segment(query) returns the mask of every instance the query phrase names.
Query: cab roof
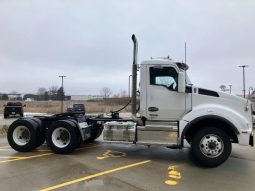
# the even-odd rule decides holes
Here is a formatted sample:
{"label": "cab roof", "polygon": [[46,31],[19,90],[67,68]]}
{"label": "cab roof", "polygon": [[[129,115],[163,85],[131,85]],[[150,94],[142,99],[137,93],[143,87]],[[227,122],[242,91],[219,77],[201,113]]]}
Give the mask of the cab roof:
{"label": "cab roof", "polygon": [[177,67],[181,69],[186,71],[186,69],[187,71],[189,67],[186,63],[180,62],[175,62],[171,59],[150,59],[152,60],[147,60],[142,62],[141,64],[144,65],[155,65],[159,64],[172,65],[177,65]]}

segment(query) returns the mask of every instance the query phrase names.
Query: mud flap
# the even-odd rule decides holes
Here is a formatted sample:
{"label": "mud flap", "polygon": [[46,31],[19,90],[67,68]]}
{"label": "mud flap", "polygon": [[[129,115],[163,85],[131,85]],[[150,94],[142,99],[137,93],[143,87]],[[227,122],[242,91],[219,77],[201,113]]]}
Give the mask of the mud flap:
{"label": "mud flap", "polygon": [[254,135],[252,133],[250,136],[249,145],[251,145],[253,148],[254,144]]}

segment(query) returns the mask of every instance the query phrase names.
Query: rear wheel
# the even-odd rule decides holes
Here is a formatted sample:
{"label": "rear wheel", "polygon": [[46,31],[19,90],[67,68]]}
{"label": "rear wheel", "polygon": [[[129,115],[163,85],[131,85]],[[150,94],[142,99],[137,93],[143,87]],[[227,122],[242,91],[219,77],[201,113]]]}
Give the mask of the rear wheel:
{"label": "rear wheel", "polygon": [[31,120],[32,120],[37,124],[36,128],[37,134],[36,143],[36,147],[39,147],[40,146],[45,142],[46,138],[46,130],[42,125],[42,121],[40,119],[36,118],[31,118]]}
{"label": "rear wheel", "polygon": [[71,153],[79,144],[79,135],[77,131],[77,127],[74,126],[73,123],[70,122],[66,120],[61,120],[63,121],[58,121],[52,124],[52,125],[48,130],[46,136],[46,140],[48,145],[52,150],[52,151],[56,153],[63,154]]}
{"label": "rear wheel", "polygon": [[215,167],[221,164],[227,160],[231,152],[232,148],[232,147],[229,136],[223,131],[220,129],[213,127],[207,127],[205,128],[200,130],[193,136],[191,144],[191,153],[193,158],[195,162],[203,166],[210,167]]}
{"label": "rear wheel", "polygon": [[[76,131],[78,132],[79,127],[78,126],[78,122],[77,121],[73,119],[70,119],[66,121],[78,130]],[[82,141],[82,139],[80,133],[78,133],[77,136],[77,141],[78,139],[76,147],[77,149],[80,145]]]}
{"label": "rear wheel", "polygon": [[27,119],[19,119],[12,123],[9,128],[7,134],[7,138],[10,146],[15,150],[21,152],[27,152],[32,150],[35,149],[36,145],[36,139],[37,135],[36,128],[36,124],[34,121]]}

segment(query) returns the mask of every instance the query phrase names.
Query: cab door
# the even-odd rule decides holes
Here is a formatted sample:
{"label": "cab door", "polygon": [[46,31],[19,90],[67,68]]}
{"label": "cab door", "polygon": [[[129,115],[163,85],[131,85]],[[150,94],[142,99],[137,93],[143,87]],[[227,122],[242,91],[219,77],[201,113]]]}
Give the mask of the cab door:
{"label": "cab door", "polygon": [[157,65],[153,66],[147,65],[147,73],[149,77],[147,81],[147,114],[148,120],[160,120],[173,121],[177,121],[183,116],[186,111],[185,106],[186,100],[186,93],[178,93],[178,74],[177,69],[173,66],[167,65]]}

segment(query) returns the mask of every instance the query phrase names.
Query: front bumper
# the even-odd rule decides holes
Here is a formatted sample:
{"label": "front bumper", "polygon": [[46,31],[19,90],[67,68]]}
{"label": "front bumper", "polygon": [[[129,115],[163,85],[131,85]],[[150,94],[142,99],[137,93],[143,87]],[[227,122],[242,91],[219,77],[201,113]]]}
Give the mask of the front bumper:
{"label": "front bumper", "polygon": [[253,148],[254,144],[254,137],[253,132],[250,136],[249,142],[249,146],[250,144]]}

